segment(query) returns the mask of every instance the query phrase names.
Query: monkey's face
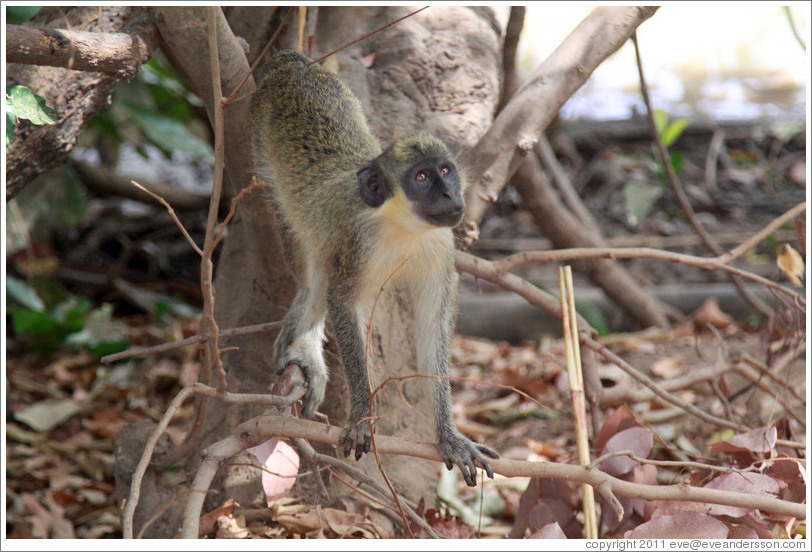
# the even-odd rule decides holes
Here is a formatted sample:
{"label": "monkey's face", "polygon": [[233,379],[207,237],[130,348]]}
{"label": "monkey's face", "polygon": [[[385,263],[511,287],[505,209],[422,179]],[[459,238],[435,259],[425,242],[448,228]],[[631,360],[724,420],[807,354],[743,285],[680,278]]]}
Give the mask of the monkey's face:
{"label": "monkey's face", "polygon": [[407,223],[409,218],[438,227],[453,227],[460,223],[463,217],[465,204],[461,192],[461,177],[446,145],[432,136],[418,136],[403,140],[392,146],[357,172],[360,196],[369,207],[378,208],[387,203],[386,216],[398,218],[401,223]]}
{"label": "monkey's face", "polygon": [[461,222],[464,212],[464,200],[460,191],[460,179],[456,166],[448,158],[442,157],[426,160],[422,160],[408,169],[403,177],[403,189],[415,212],[420,218],[433,225],[443,227],[453,227]]}

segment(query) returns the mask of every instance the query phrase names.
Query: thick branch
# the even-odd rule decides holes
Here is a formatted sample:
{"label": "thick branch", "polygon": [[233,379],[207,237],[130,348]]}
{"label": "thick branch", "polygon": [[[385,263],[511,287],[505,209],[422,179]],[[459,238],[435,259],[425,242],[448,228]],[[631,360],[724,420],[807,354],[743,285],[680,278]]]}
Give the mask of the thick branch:
{"label": "thick branch", "polygon": [[638,26],[655,13],[657,7],[599,7],[594,10],[559,46],[536,70],[530,80],[521,87],[501,112],[491,127],[471,152],[469,171],[471,185],[467,192],[466,222],[479,223],[488,205],[488,198],[495,198],[517,166],[511,162],[517,153],[530,151],[544,130],[567,100],[588,78],[598,65],[619,48],[634,32]]}
{"label": "thick branch", "polygon": [[[132,181],[133,177],[118,174],[104,166],[93,165],[83,161],[73,160],[73,166],[77,171],[84,185],[94,192],[104,195],[112,195],[128,198],[155,205],[161,205],[158,200],[146,193],[133,186]],[[194,211],[202,209],[209,203],[209,197],[174,187],[166,181],[142,182],[145,187],[167,201],[176,211]]]}
{"label": "thick branch", "polygon": [[130,79],[137,73],[139,67],[150,59],[152,50],[157,41],[157,32],[153,26],[150,34],[143,36],[133,33],[106,33],[68,30],[64,29],[48,29],[6,24],[6,62],[59,67],[83,71],[97,71],[117,74],[119,78]]}
{"label": "thick branch", "polygon": [[[592,467],[548,462],[530,462],[500,459],[490,461],[495,472],[508,477],[547,477],[588,484],[594,487],[601,487],[613,494],[647,500],[664,500],[697,502],[735,506],[806,519],[806,505],[777,499],[761,494],[740,493],[690,486],[686,484],[656,486],[631,483],[617,479]],[[274,436],[291,438],[298,437],[326,443],[337,446],[342,432],[339,428],[311,421],[274,415],[263,415],[243,423],[235,428],[232,446],[240,442],[240,446],[250,447]],[[437,446],[378,434],[376,441],[379,451],[383,453],[405,455],[437,462],[442,462]]]}

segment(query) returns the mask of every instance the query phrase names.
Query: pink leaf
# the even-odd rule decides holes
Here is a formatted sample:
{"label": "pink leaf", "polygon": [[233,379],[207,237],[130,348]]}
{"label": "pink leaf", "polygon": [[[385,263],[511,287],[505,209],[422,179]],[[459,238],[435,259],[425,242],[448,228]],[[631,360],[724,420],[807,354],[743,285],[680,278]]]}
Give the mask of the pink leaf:
{"label": "pink leaf", "polygon": [[531,534],[528,538],[539,539],[565,539],[567,538],[560,526],[559,526],[557,522],[546,525],[537,531]]}
{"label": "pink leaf", "polygon": [[673,515],[661,516],[651,521],[645,523],[626,533],[626,538],[643,539],[647,538],[672,539],[700,538],[705,539],[723,539],[728,537],[728,528],[724,523],[710,516],[697,512],[677,512]]}
{"label": "pink leaf", "polygon": [[[706,485],[705,488],[723,490],[733,492],[752,494],[765,494],[774,497],[779,493],[779,486],[776,480],[769,476],[758,473],[728,473],[716,478]],[[714,515],[727,515],[733,517],[743,517],[754,508],[729,506],[712,504],[707,512]]]}
{"label": "pink leaf", "polygon": [[269,506],[279,499],[285,496],[295,484],[299,466],[299,457],[295,450],[286,443],[275,437],[247,450],[256,456],[263,465],[262,482],[266,497]]}
{"label": "pink leaf", "polygon": [[[601,456],[615,452],[629,451],[641,458],[646,458],[651,452],[653,445],[653,434],[648,428],[640,427],[633,427],[619,432],[609,439],[601,452]],[[639,463],[627,456],[616,456],[600,462],[599,469],[616,476],[630,472]]]}

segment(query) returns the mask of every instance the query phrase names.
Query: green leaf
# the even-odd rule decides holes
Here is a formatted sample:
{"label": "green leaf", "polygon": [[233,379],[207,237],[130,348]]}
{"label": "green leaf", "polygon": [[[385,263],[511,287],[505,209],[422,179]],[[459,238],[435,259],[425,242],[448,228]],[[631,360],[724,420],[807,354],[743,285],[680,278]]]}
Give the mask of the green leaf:
{"label": "green leaf", "polygon": [[597,331],[599,336],[604,336],[610,334],[610,328],[608,322],[599,309],[590,303],[576,300],[575,303],[577,312]]}
{"label": "green leaf", "polygon": [[656,109],[653,113],[653,116],[657,133],[662,137],[663,132],[667,125],[668,117],[664,111],[660,109]]}
{"label": "green leaf", "polygon": [[174,119],[163,115],[151,109],[132,103],[123,103],[135,123],[145,136],[163,150],[170,153],[176,151],[184,151],[213,162],[214,158],[213,150],[209,144],[199,139],[188,130],[185,125]]}
{"label": "green leaf", "polygon": [[80,331],[69,336],[66,341],[69,344],[87,349],[96,356],[102,356],[119,352],[127,348],[129,344],[124,337],[124,325],[120,322],[113,319],[112,314],[112,306],[106,303],[100,307],[89,312],[84,319],[84,325]]}
{"label": "green leaf", "polygon": [[7,97],[13,107],[15,117],[29,120],[36,125],[45,125],[55,123],[55,114],[52,109],[47,106],[44,98],[36,95],[28,88],[24,86],[18,85],[7,90]]}
{"label": "green leaf", "polygon": [[670,152],[671,164],[674,170],[675,174],[679,174],[684,159],[684,155],[682,151],[674,151]]}
{"label": "green leaf", "polygon": [[43,335],[55,332],[58,326],[58,322],[52,318],[49,314],[44,312],[26,309],[11,310],[12,326],[16,335],[23,335],[21,334]]}
{"label": "green leaf", "polygon": [[13,137],[14,130],[16,125],[16,118],[14,114],[14,109],[9,97],[7,95],[5,105],[6,128],[5,139],[6,148],[8,146]]}
{"label": "green leaf", "polygon": [[690,118],[681,118],[668,125],[665,130],[661,134],[663,143],[666,148],[670,147],[681,135],[690,122]]}
{"label": "green leaf", "polygon": [[41,274],[36,274],[31,279],[31,284],[37,295],[43,302],[44,308],[39,310],[46,310],[51,311],[58,305],[68,300],[70,296],[60,281],[56,278]]}

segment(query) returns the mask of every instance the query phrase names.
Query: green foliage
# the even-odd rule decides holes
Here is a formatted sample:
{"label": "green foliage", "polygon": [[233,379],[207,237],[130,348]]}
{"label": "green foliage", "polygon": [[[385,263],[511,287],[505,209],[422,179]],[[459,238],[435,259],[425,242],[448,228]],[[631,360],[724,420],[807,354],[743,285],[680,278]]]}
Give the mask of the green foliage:
{"label": "green foliage", "polygon": [[690,122],[690,118],[681,118],[669,123],[667,114],[662,110],[654,110],[653,115],[658,134],[659,134],[666,148],[670,147],[682,134]]}
{"label": "green foliage", "polygon": [[39,182],[37,186],[27,186],[13,199],[22,217],[10,217],[11,202],[6,207],[7,232],[6,237],[6,254],[10,255],[24,248],[26,236],[35,241],[48,241],[51,233],[57,228],[73,226],[84,220],[87,214],[87,205],[83,189],[72,169],[62,168]]}
{"label": "green foliage", "polygon": [[608,335],[610,331],[609,325],[606,319],[597,307],[589,303],[576,300],[575,302],[576,310],[598,333],[598,335],[603,336]]}
{"label": "green foliage", "polygon": [[53,124],[55,115],[52,109],[46,105],[45,99],[34,94],[28,87],[17,85],[6,89],[6,99],[5,106],[7,127],[5,141],[7,148],[11,140],[18,119],[25,119],[36,125],[44,125]]}
{"label": "green foliage", "polygon": [[16,24],[24,23],[33,17],[41,8],[41,6],[30,6],[24,5],[22,6],[10,6],[6,8],[6,13],[7,23]]}
{"label": "green foliage", "polygon": [[177,73],[153,59],[142,67],[141,71],[132,83],[119,85],[116,90],[112,105],[93,120],[89,128],[106,136],[118,145],[128,140],[135,143],[135,148],[144,158],[149,156],[139,142],[145,141],[154,145],[169,158],[175,152],[182,151],[213,163],[214,157],[211,145],[198,137],[190,130],[190,126],[198,123],[194,108],[202,106],[200,99],[188,91]]}
{"label": "green foliage", "polygon": [[128,346],[128,342],[124,339],[122,325],[112,320],[112,308],[106,304],[94,310],[88,298],[70,297],[50,307],[47,304],[34,288],[21,280],[8,275],[6,285],[7,296],[10,302],[9,310],[14,334],[26,343],[28,347],[43,354],[50,355],[65,347],[85,349],[98,357],[123,350]]}
{"label": "green foliage", "polygon": [[[624,188],[624,201],[625,209],[631,223],[635,225],[644,219],[665,191],[665,187],[668,183],[667,175],[656,146],[652,144],[652,158],[649,162],[650,169],[657,177],[662,185],[654,185],[637,182],[629,182]],[[662,110],[653,111],[653,116],[657,132],[666,149],[673,145],[680,137],[690,122],[690,118],[681,118],[669,123],[667,114]],[[676,150],[669,152],[671,164],[675,174],[679,174],[683,163],[684,155],[682,151]]]}
{"label": "green foliage", "polygon": [[154,108],[128,102],[122,104],[133,121],[145,136],[168,156],[174,151],[184,151],[213,162],[214,156],[211,146],[194,136],[183,123],[158,111]]}

